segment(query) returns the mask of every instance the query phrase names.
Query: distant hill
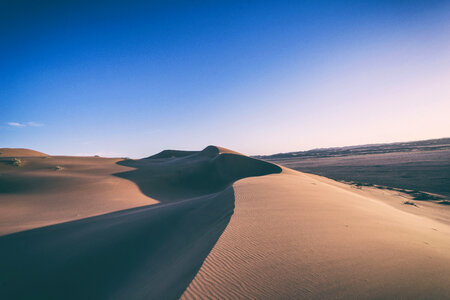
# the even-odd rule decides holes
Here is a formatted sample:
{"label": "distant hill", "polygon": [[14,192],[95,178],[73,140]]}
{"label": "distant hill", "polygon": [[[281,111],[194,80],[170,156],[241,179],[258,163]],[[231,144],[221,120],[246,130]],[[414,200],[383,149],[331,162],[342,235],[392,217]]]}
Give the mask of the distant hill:
{"label": "distant hill", "polygon": [[379,154],[384,153],[405,152],[420,151],[443,150],[450,150],[450,138],[442,138],[440,139],[436,139],[417,141],[393,143],[361,145],[355,146],[339,147],[314,149],[306,151],[291,152],[262,156],[254,156],[255,158],[264,159],[273,159],[292,158],[296,157],[301,158],[316,158],[329,157],[353,155]]}

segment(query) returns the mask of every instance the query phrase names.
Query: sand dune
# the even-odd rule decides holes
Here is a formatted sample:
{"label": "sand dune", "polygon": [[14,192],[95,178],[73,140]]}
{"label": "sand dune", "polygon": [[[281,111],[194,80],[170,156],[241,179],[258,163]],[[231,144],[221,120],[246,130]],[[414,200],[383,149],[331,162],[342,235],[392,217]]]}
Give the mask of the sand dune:
{"label": "sand dune", "polygon": [[[20,167],[0,161],[0,230],[3,235],[0,239],[0,298],[26,298],[165,299],[222,299],[387,298],[450,298],[450,226],[429,216],[413,213],[388,204],[373,195],[318,176],[305,174],[248,157],[223,148],[210,146],[201,151],[182,151],[168,150],[141,160],[66,157],[26,158]],[[404,201],[396,195],[389,195],[391,201]]]}
{"label": "sand dune", "polygon": [[21,157],[44,156],[48,156],[47,154],[33,150],[21,148],[0,148],[0,157]]}
{"label": "sand dune", "polygon": [[234,185],[236,197],[235,212],[229,224],[197,275],[184,294],[182,299],[214,299],[218,298],[249,299],[302,299],[309,298],[322,299],[337,298],[342,299],[365,298],[413,298],[417,299],[447,298],[450,294],[450,230],[447,225],[395,209],[381,202],[323,182],[312,176],[284,169],[283,174],[243,179]]}
{"label": "sand dune", "polygon": [[[112,174],[132,169],[117,164],[120,159],[85,157],[56,157],[52,156],[47,158],[35,157],[22,157],[20,166],[11,166],[9,158],[0,158],[0,234],[6,234],[49,225],[93,216],[124,209],[158,203],[157,199],[152,199],[142,194],[133,182],[122,180]],[[57,169],[58,165],[61,169]]]}
{"label": "sand dune", "polygon": [[[122,160],[95,158],[77,158],[63,157],[40,160],[27,159],[21,167],[7,165],[2,168],[13,181],[3,186],[13,186],[12,194],[22,194],[22,205],[26,206],[37,195],[50,195],[50,197],[39,196],[41,201],[39,210],[29,206],[27,212],[34,212],[36,221],[28,225],[48,223],[59,223],[54,225],[11,234],[0,237],[1,256],[0,261],[0,296],[11,298],[79,299],[83,298],[172,299],[180,297],[228,223],[234,208],[234,194],[231,184],[238,179],[248,176],[259,176],[281,171],[281,167],[239,155],[225,149],[208,147],[201,151],[182,157],[162,159]],[[126,206],[125,199],[114,205],[110,203],[107,180],[117,180],[121,191],[133,196],[138,190],[125,187],[124,183],[136,182],[142,192],[158,204],[150,205],[87,218],[71,218],[76,220],[59,224],[61,219],[70,220],[67,214],[73,209],[79,210],[86,206],[90,207],[84,214],[97,214],[101,211],[100,203],[104,204],[103,211],[107,212],[117,206]],[[66,198],[76,189],[80,198],[92,192],[89,182],[103,180],[95,187],[104,192],[96,194],[96,203],[90,205],[85,202],[81,205],[74,198]],[[28,219],[20,214],[1,228],[5,231],[15,232]],[[53,210],[56,196],[62,198],[54,219],[46,216],[44,210]],[[56,162],[61,163],[63,170],[56,171],[48,166]],[[130,170],[124,165],[136,168],[132,171],[111,173],[112,170]],[[34,180],[43,180],[38,185],[26,184]],[[10,208],[9,212],[2,211],[2,217],[14,210]]]}

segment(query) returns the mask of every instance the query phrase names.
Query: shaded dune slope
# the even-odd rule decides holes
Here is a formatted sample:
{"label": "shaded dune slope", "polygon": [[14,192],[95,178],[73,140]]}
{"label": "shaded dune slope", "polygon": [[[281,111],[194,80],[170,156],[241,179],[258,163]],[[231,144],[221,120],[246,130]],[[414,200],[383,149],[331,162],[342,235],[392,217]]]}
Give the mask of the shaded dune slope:
{"label": "shaded dune slope", "polygon": [[204,150],[197,152],[190,152],[186,151],[183,155],[166,157],[164,151],[154,156],[145,159],[137,160],[127,160],[119,162],[117,164],[135,168],[135,170],[119,173],[115,175],[132,181],[136,183],[144,194],[163,202],[168,201],[175,201],[181,198],[197,196],[216,192],[225,188],[235,181],[246,177],[257,176],[281,172],[281,168],[274,164],[251,158],[230,150],[213,146],[208,146]]}
{"label": "shaded dune slope", "polygon": [[238,179],[281,172],[281,168],[275,165],[246,157],[218,147],[210,146],[201,151],[172,155],[163,154],[140,160],[128,160],[117,163],[136,169],[131,171],[119,173],[115,175],[135,182],[142,192],[160,203],[25,231],[0,237],[0,298],[30,299],[34,298],[57,299],[149,299],[174,299],[179,297],[190,283],[229,222],[234,209],[234,192],[231,184]]}

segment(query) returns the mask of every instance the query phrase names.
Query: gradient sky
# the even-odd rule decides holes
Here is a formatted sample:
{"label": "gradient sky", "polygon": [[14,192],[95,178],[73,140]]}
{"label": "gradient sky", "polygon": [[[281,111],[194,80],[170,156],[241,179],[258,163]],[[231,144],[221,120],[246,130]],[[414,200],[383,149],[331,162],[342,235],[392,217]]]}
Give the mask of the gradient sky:
{"label": "gradient sky", "polygon": [[0,3],[0,147],[25,147],[52,154],[144,157],[168,148],[199,150],[210,144],[220,145],[249,155],[304,150],[312,148],[450,137],[450,1],[147,1],[10,1]]}

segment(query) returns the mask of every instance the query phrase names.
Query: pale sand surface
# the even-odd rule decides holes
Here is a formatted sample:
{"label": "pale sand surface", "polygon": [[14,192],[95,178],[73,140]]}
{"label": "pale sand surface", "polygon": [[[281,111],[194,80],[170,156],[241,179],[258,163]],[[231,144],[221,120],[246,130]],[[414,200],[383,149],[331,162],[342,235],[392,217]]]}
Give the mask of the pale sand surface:
{"label": "pale sand surface", "polygon": [[[24,159],[24,165],[20,167],[1,165],[0,224],[0,297],[33,298],[152,299],[252,299],[406,298],[425,299],[450,297],[450,228],[447,214],[431,205],[415,207],[401,204],[404,196],[395,193],[383,194],[379,191],[361,190],[318,176],[301,173],[284,168],[282,174],[272,165],[253,160],[226,149],[209,147],[201,152],[164,152],[155,158],[131,161],[117,159],[60,157]],[[61,165],[64,169],[55,171],[53,165]]]}
{"label": "pale sand surface", "polygon": [[236,197],[235,212],[229,224],[184,295],[185,299],[229,298],[238,299],[250,298],[255,299],[348,298],[413,298],[417,299],[446,298],[450,297],[450,229],[447,225],[402,211],[359,193],[327,183],[318,176],[312,176],[284,169],[285,173],[244,179],[234,184]]}
{"label": "pale sand surface", "polygon": [[[0,163],[0,235],[92,216],[129,208],[158,203],[158,201],[142,194],[134,183],[111,175],[116,173],[132,170],[132,168],[115,164],[122,159],[116,159],[92,157],[75,157],[54,156],[45,158],[37,157],[22,157],[23,166],[15,167]],[[63,170],[56,170],[56,166],[60,166]]]}
{"label": "pale sand surface", "polygon": [[[381,201],[403,211],[417,215],[433,219],[445,224],[450,225],[450,205],[440,205],[433,201],[425,201],[415,200],[412,195],[399,191],[391,190],[384,188],[378,188],[374,186],[357,186],[340,182],[325,177],[309,174],[308,175],[322,182],[345,189],[364,196]],[[410,203],[414,203],[414,206],[410,205],[405,205],[405,201]]]}

